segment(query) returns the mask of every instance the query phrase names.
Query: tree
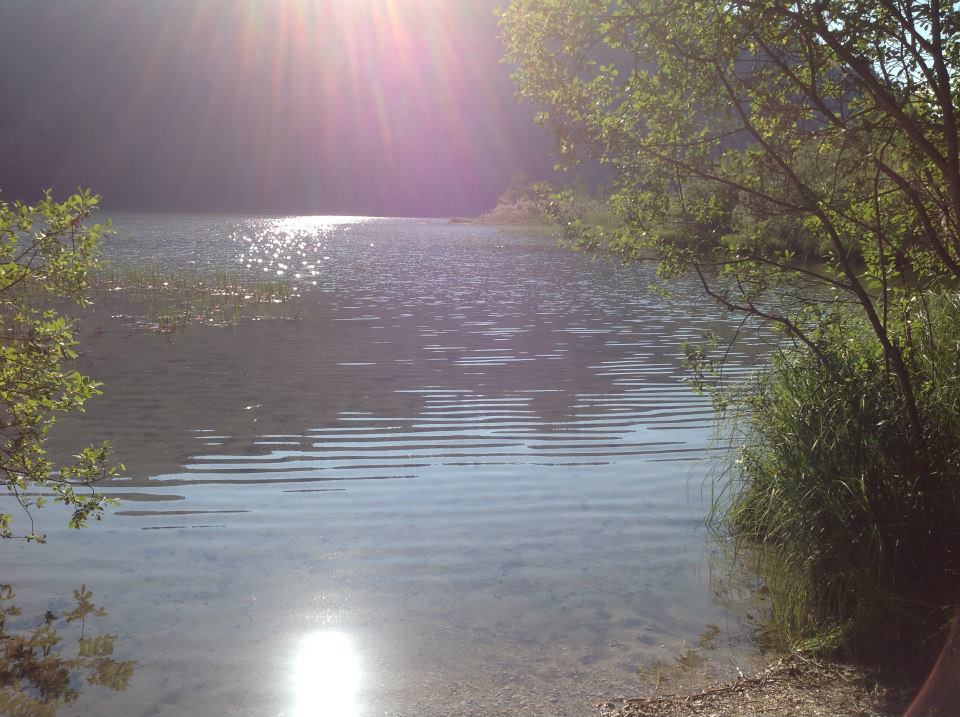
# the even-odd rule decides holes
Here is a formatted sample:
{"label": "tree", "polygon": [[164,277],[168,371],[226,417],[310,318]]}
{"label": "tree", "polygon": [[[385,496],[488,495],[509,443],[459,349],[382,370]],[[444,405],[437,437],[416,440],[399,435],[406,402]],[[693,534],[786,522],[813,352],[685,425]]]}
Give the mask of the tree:
{"label": "tree", "polygon": [[[85,191],[57,204],[48,192],[37,205],[0,203],[0,480],[29,520],[30,530],[18,537],[41,542],[45,537],[35,531],[31,509],[42,507],[49,498],[72,509],[69,526],[82,528],[92,516],[97,521],[110,500],[95,491],[94,484],[123,468],[109,465],[109,443],[87,447],[68,465],[56,467],[46,454],[46,439],[59,414],[82,410],[85,400],[98,393],[97,383],[66,367],[76,356],[72,324],[58,310],[65,300],[85,304],[89,272],[98,266],[99,241],[110,226],[84,224],[98,204],[98,198]],[[11,512],[1,512],[0,537],[16,537]]]}
{"label": "tree", "polygon": [[[562,164],[593,157],[611,166],[621,227],[613,236],[587,232],[586,245],[602,244],[628,258],[655,257],[665,278],[688,272],[722,306],[783,331],[788,347],[772,370],[778,383],[748,406],[761,414],[786,396],[794,406],[826,385],[837,387],[837,407],[862,425],[844,435],[867,439],[872,448],[850,445],[848,464],[837,454],[801,464],[799,499],[816,498],[797,511],[801,521],[824,518],[824,541],[814,547],[769,524],[769,492],[738,513],[757,518],[752,537],[778,543],[805,572],[806,599],[797,614],[823,616],[811,606],[849,563],[837,551],[875,558],[856,591],[884,586],[905,612],[922,602],[926,617],[956,595],[956,466],[960,441],[949,393],[960,375],[954,347],[957,324],[950,299],[960,275],[960,145],[957,104],[960,99],[960,8],[937,0],[513,0],[500,21],[519,92],[544,107],[540,119],[554,131]],[[826,499],[811,486],[824,476],[824,492],[844,488],[849,503],[862,497],[868,526],[850,542],[838,514],[823,518]],[[833,596],[834,621],[861,614],[864,603],[846,583]],[[802,433],[763,437],[774,452]],[[746,445],[746,477],[764,462]],[[792,455],[806,459],[824,448],[813,441]],[[823,418],[793,413],[794,426]],[[772,461],[781,475],[799,466]]]}
{"label": "tree", "polygon": [[[770,273],[838,291],[865,314],[900,385],[916,444],[923,444],[923,425],[906,367],[902,287],[917,288],[945,277],[960,278],[960,167],[956,106],[960,13],[951,5],[890,0],[863,2],[736,0],[727,4],[709,0],[515,0],[501,19],[510,61],[516,64],[519,90],[546,108],[542,117],[556,132],[562,159],[592,154],[613,167],[619,190],[615,198],[628,224],[617,245],[623,250],[649,249],[671,268],[693,269],[706,282],[705,268],[723,267],[738,284],[738,298],[716,293],[717,300],[782,327],[795,338],[816,348],[799,318],[765,311],[757,304],[758,288],[766,288]],[[696,247],[643,231],[651,218],[663,217],[665,197],[676,196],[688,223],[707,213],[718,195],[734,192],[745,214],[768,221],[776,217],[798,219],[826,250],[823,271],[809,270],[790,253],[770,253],[761,233],[717,236]],[[687,200],[685,189],[698,182],[712,185],[714,192]]]}

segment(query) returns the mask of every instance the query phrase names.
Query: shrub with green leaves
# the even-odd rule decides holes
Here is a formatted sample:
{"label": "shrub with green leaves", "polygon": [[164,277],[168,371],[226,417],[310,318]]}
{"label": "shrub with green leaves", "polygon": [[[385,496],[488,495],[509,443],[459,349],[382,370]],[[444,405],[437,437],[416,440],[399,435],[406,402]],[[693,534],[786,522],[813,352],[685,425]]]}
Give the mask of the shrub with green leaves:
{"label": "shrub with green leaves", "polygon": [[46,453],[46,439],[59,414],[82,410],[85,400],[98,393],[97,383],[67,367],[76,356],[72,323],[57,310],[58,303],[68,300],[84,304],[90,270],[97,267],[100,238],[110,225],[86,224],[99,199],[86,190],[58,203],[47,193],[37,205],[0,203],[0,478],[14,507],[20,507],[30,526],[25,532],[14,525],[14,512],[0,509],[0,538],[20,537],[41,543],[45,537],[35,530],[32,511],[51,500],[71,508],[70,527],[81,528],[92,518],[98,520],[110,500],[95,491],[96,482],[110,476],[123,467],[109,465],[109,443],[87,447],[68,465],[55,466]]}

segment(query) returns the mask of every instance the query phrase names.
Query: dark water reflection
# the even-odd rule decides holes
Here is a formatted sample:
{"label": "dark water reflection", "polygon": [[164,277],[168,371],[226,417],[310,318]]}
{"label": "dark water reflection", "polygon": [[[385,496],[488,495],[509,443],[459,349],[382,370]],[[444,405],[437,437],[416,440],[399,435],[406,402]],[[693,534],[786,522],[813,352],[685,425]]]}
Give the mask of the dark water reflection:
{"label": "dark water reflection", "polygon": [[22,610],[16,603],[16,595],[11,584],[0,584],[0,713],[17,717],[53,717],[77,700],[83,690],[105,689],[120,693],[127,689],[136,667],[136,662],[118,659],[115,654],[118,635],[101,632],[101,624],[108,614],[106,609],[93,603],[93,593],[84,586],[72,591],[72,602],[56,613],[48,608],[41,617],[25,618]]}
{"label": "dark water reflection", "polygon": [[[287,276],[305,290],[283,319],[243,322],[235,329],[196,326],[174,335],[151,334],[128,327],[121,296],[102,303],[82,319],[83,369],[105,382],[105,394],[57,434],[63,450],[110,436],[129,472],[108,490],[126,500],[104,524],[77,535],[57,532],[53,513],[44,517],[51,545],[8,550],[19,581],[56,589],[77,575],[103,586],[135,640],[134,658],[152,665],[120,701],[90,694],[89,713],[178,715],[249,710],[256,714],[533,715],[584,714],[593,700],[639,689],[638,667],[681,650],[710,624],[720,624],[727,639],[740,630],[709,598],[701,525],[705,508],[700,489],[710,465],[711,409],[682,383],[678,343],[727,326],[712,307],[685,293],[669,304],[646,288],[652,273],[558,251],[546,239],[440,221],[118,217],[119,236],[108,249],[117,262],[170,265],[184,271],[219,268]],[[749,356],[735,355],[733,370],[748,370]]]}

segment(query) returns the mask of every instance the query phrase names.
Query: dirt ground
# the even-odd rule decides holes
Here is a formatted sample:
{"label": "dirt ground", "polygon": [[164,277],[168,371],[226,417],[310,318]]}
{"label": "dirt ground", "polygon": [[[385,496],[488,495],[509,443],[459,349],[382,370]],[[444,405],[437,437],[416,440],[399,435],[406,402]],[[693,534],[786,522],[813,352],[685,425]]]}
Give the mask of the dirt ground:
{"label": "dirt ground", "polygon": [[842,717],[895,717],[903,714],[916,690],[914,686],[879,681],[876,677],[847,666],[788,657],[779,659],[765,668],[748,675],[742,675],[728,683],[710,686],[687,694],[662,694],[657,688],[650,697],[610,701],[597,706],[602,717],[808,717],[817,716]]}

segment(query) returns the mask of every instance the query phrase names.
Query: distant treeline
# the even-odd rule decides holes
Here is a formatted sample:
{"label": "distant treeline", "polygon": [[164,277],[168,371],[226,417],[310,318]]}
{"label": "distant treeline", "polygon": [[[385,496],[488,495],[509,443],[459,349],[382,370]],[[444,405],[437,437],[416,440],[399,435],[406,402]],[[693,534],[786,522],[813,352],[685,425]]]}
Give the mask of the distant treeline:
{"label": "distant treeline", "polygon": [[503,225],[558,225],[563,220],[556,210],[558,202],[567,207],[575,204],[577,216],[599,224],[609,224],[616,219],[609,203],[609,192],[602,187],[591,188],[585,185],[577,185],[571,188],[563,188],[548,182],[533,182],[522,172],[516,172],[511,178],[506,189],[500,196],[493,208],[477,217],[471,218],[456,218],[455,222]]}

